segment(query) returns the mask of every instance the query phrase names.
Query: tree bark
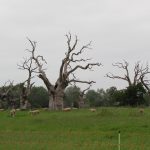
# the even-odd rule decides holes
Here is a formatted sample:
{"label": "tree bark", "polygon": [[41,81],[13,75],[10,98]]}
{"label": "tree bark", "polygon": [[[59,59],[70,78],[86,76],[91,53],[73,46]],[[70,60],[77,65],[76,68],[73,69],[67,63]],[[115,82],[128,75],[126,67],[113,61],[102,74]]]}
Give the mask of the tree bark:
{"label": "tree bark", "polygon": [[62,110],[64,105],[63,106],[64,102],[63,103],[64,95],[64,91],[62,88],[60,92],[56,92],[56,90],[53,94],[49,95],[49,109],[52,110]]}
{"label": "tree bark", "polygon": [[54,110],[54,101],[51,94],[50,96],[49,94],[49,107],[48,105],[49,109],[50,110]]}

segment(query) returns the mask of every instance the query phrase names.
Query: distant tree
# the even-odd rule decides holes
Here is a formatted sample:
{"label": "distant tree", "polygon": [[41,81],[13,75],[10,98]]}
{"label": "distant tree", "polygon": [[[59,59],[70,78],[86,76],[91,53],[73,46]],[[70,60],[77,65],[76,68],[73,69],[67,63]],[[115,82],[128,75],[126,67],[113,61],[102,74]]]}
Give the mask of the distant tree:
{"label": "distant tree", "polygon": [[126,89],[120,89],[122,90],[118,90],[114,91],[113,96],[112,94],[110,105],[113,106],[123,106],[128,105],[126,102],[127,97],[126,94]]}
{"label": "distant tree", "polygon": [[27,71],[28,75],[26,80],[22,83],[20,85],[20,108],[23,109],[27,109],[28,105],[29,105],[28,98],[31,92],[32,87],[34,83],[35,82],[31,82],[31,80],[33,77],[33,73],[36,71],[37,67],[35,66],[33,66],[33,62],[32,58],[30,58],[26,59],[28,58],[24,59],[24,61],[19,64],[18,65],[19,69]]}
{"label": "distant tree", "polygon": [[65,98],[64,99],[65,105],[70,106],[79,107],[78,103],[80,94],[80,88],[76,86],[72,86],[68,87],[65,91]]}
{"label": "distant tree", "polygon": [[[36,57],[35,53],[36,47],[36,42],[34,42],[30,40],[29,41],[32,47],[32,49],[30,50],[28,50],[31,54],[32,61],[33,59],[35,63],[38,68],[38,76],[44,83],[48,91],[49,97],[49,108],[52,109],[59,110],[57,109],[62,109],[63,107],[64,92],[66,88],[69,85],[73,83],[77,83],[92,84],[90,83],[95,81],[88,81],[80,80],[76,78],[75,73],[78,70],[90,70],[94,67],[92,66],[99,66],[102,64],[98,63],[86,63],[91,59],[86,59],[80,58],[81,55],[85,50],[90,49],[91,42],[86,45],[82,46],[78,51],[76,51],[78,42],[78,40],[77,36],[75,36],[75,40],[72,44],[72,37],[70,33],[66,35],[67,39],[67,53],[66,51],[65,56],[62,60],[62,62],[59,71],[59,75],[57,81],[56,80],[55,84],[52,84],[48,78],[43,67],[44,63],[46,63],[45,58],[44,60],[43,56],[37,55]],[[84,64],[86,65],[81,65]]]}
{"label": "distant tree", "polygon": [[79,108],[83,108],[88,106],[88,104],[86,98],[86,93],[91,87],[93,83],[91,81],[91,85],[90,83],[89,86],[86,88],[82,90],[80,90],[79,99],[78,103],[79,107]]}
{"label": "distant tree", "polygon": [[106,90],[105,96],[106,98],[107,105],[110,106],[114,105],[116,103],[116,99],[115,95],[117,91],[117,88],[113,86],[107,89]]}
{"label": "distant tree", "polygon": [[[145,94],[144,87],[150,94],[149,81],[146,75],[150,74],[149,67],[147,64],[144,68],[140,63],[140,61],[139,61],[135,64],[134,69],[132,73],[129,72],[129,64],[125,59],[123,63],[119,62],[118,62],[112,65],[116,67],[117,67],[123,71],[124,71],[124,75],[120,76],[119,75],[115,75],[111,73],[106,74],[107,77],[109,78],[116,79],[120,79],[126,81],[128,84],[128,86],[126,90],[126,94],[127,98],[125,99],[124,103],[130,105],[134,105],[143,103],[143,98],[138,96],[139,94],[144,92]],[[133,74],[133,78],[132,79],[131,74]]]}
{"label": "distant tree", "polygon": [[[150,73],[149,70],[149,68],[147,64],[146,67],[143,67],[140,63],[140,61],[136,62],[134,68],[133,72],[131,73],[129,71],[129,64],[128,62],[124,60],[124,62],[123,63],[119,62],[112,64],[113,66],[118,68],[121,69],[122,73],[123,72],[125,73],[121,76],[112,74],[113,73],[108,73],[107,72],[106,77],[113,79],[120,79],[126,81],[128,84],[128,86],[135,86],[139,83],[141,83],[145,86],[146,85],[146,81],[144,79],[146,75],[146,74]],[[133,75],[133,79],[132,79],[131,75],[132,73]]]}
{"label": "distant tree", "polygon": [[95,107],[102,106],[102,103],[99,93],[94,90],[89,90],[86,94],[86,98],[89,102],[89,104],[91,107]]}
{"label": "distant tree", "polygon": [[7,108],[10,107],[15,107],[15,103],[14,98],[12,92],[13,86],[13,82],[12,81],[9,81],[5,82],[5,83],[0,89],[0,106],[3,107]]}
{"label": "distant tree", "polygon": [[109,106],[107,93],[106,92],[102,87],[101,89],[97,89],[97,92],[99,96],[100,102],[101,100],[101,105],[104,106]]}
{"label": "distant tree", "polygon": [[31,107],[35,108],[38,107],[48,107],[49,96],[48,95],[47,90],[43,87],[39,86],[41,87],[36,87],[34,86],[31,90],[30,94],[28,98],[29,98],[29,101],[31,105]]}
{"label": "distant tree", "polygon": [[140,83],[138,84],[134,86],[134,85],[127,87],[126,92],[125,90],[126,94],[126,103],[125,101],[126,105],[136,106],[139,105],[146,103],[145,102],[143,95],[146,93],[145,89],[144,89],[142,84]]}
{"label": "distant tree", "polygon": [[147,76],[148,75],[150,74],[149,67],[147,63],[147,65],[143,70],[142,68],[141,73],[140,80],[142,84],[150,96],[150,81]]}
{"label": "distant tree", "polygon": [[149,93],[145,93],[143,96],[145,103],[146,106],[150,106],[150,94]]}

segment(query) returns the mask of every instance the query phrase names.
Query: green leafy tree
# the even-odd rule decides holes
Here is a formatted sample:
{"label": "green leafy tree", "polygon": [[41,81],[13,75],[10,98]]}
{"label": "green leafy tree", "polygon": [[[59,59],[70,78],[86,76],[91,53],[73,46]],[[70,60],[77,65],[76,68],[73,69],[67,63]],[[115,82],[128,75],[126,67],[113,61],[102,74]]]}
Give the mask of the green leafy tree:
{"label": "green leafy tree", "polygon": [[115,104],[116,103],[116,99],[115,95],[117,91],[117,88],[113,86],[107,89],[106,90],[105,98],[106,96],[105,100],[106,99],[107,106],[111,106]]}
{"label": "green leafy tree", "polygon": [[146,106],[150,106],[150,94],[149,93],[145,93],[143,96],[145,103]]}
{"label": "green leafy tree", "polygon": [[106,92],[102,87],[101,89],[97,89],[97,92],[99,96],[98,95],[99,99],[100,102],[99,102],[101,106],[108,106],[109,104],[108,100],[108,96]]}
{"label": "green leafy tree", "polygon": [[89,102],[89,105],[92,107],[102,106],[102,100],[99,94],[99,93],[94,90],[89,90],[86,94],[86,98]]}
{"label": "green leafy tree", "polygon": [[79,107],[78,104],[80,93],[80,88],[76,86],[72,86],[68,87],[65,91],[65,96],[64,101],[66,106],[69,106],[72,107],[70,106]]}
{"label": "green leafy tree", "polygon": [[114,91],[113,95],[112,96],[112,101],[110,101],[114,103],[110,103],[114,106],[126,105],[125,100],[126,102],[126,96],[125,89],[121,89],[123,90],[118,90]]}
{"label": "green leafy tree", "polygon": [[29,101],[31,105],[31,107],[48,107],[49,97],[47,92],[45,88],[41,86],[39,87],[33,87],[29,96]]}
{"label": "green leafy tree", "polygon": [[140,105],[145,103],[144,97],[143,96],[146,92],[142,84],[140,83],[136,85],[134,85],[127,87],[126,92],[126,99],[125,104],[133,106]]}

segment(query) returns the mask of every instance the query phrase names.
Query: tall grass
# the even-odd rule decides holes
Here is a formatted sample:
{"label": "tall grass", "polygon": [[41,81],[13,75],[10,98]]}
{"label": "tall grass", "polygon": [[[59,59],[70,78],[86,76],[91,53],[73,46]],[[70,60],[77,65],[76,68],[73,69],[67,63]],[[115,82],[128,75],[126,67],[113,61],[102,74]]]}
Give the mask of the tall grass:
{"label": "tall grass", "polygon": [[75,110],[70,111],[72,112],[59,112],[54,111],[50,112],[46,111],[41,111],[40,115],[34,116],[29,115],[27,111],[18,112],[14,118],[10,117],[8,111],[0,112],[0,150],[64,150],[117,150],[118,136],[118,131],[121,130],[121,150],[150,150],[150,141],[149,143],[150,135],[150,111],[148,108],[144,110],[144,114],[140,114],[137,108],[100,108],[95,112],[91,112],[87,109]]}

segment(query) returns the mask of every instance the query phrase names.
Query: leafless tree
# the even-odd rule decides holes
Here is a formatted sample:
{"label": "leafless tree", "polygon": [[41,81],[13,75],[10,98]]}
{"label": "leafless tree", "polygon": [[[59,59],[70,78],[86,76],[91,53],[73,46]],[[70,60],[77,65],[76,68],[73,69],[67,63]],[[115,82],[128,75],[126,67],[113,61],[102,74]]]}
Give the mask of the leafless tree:
{"label": "leafless tree", "polygon": [[148,90],[148,80],[146,80],[146,75],[150,73],[149,71],[149,67],[147,64],[146,67],[142,67],[144,66],[140,64],[140,61],[136,62],[134,68],[133,74],[133,78],[131,78],[129,71],[129,64],[128,62],[124,60],[123,63],[119,62],[112,64],[114,66],[119,68],[120,69],[122,70],[120,71],[124,70],[124,75],[122,76],[115,75],[111,73],[106,74],[106,77],[114,79],[119,79],[124,80],[128,82],[128,86],[132,86],[132,85],[134,86],[138,84],[138,83],[142,83],[144,87]]}
{"label": "leafless tree", "polygon": [[85,89],[81,91],[80,90],[79,99],[79,108],[81,108],[85,107],[85,92],[89,90],[91,88],[92,84],[93,83],[95,82],[91,82],[91,84],[89,84],[89,86]]}
{"label": "leafless tree", "polygon": [[[36,42],[32,41],[29,39],[28,39],[32,47],[32,49],[31,50],[27,50],[31,53],[31,57],[35,62],[38,68],[38,77],[43,80],[43,81],[47,88],[49,95],[49,108],[52,109],[58,110],[59,109],[63,109],[63,105],[64,91],[67,86],[72,83],[79,83],[92,84],[90,83],[95,81],[86,81],[77,79],[75,75],[75,72],[80,69],[83,70],[87,70],[87,69],[91,70],[93,67],[94,66],[99,66],[102,64],[100,63],[87,63],[90,59],[84,59],[82,58],[78,59],[79,57],[85,50],[90,49],[91,42],[86,45],[82,46],[78,51],[76,51],[76,47],[78,43],[78,39],[76,35],[74,41],[72,45],[72,36],[70,33],[66,35],[67,41],[67,45],[68,49],[63,60],[62,61],[59,71],[59,75],[57,81],[56,80],[55,84],[52,84],[48,78],[43,67],[44,63],[46,63],[46,62],[43,56],[37,55],[38,56],[35,55],[36,47]],[[81,63],[85,63],[87,64],[85,66],[81,65]],[[74,66],[71,64],[75,64]]]}
{"label": "leafless tree", "polygon": [[23,109],[27,109],[29,103],[28,101],[28,97],[31,92],[32,87],[34,83],[35,82],[31,82],[32,77],[33,79],[33,74],[36,70],[38,68],[33,66],[33,62],[32,58],[27,59],[27,58],[25,59],[24,57],[23,63],[22,61],[19,65],[18,63],[18,68],[22,70],[26,70],[28,74],[28,76],[26,80],[22,83],[20,85],[21,94],[20,95],[20,108]]}
{"label": "leafless tree", "polygon": [[140,80],[142,84],[145,88],[150,95],[150,79],[149,81],[148,76],[150,73],[148,63],[145,68],[141,70],[141,73]]}

